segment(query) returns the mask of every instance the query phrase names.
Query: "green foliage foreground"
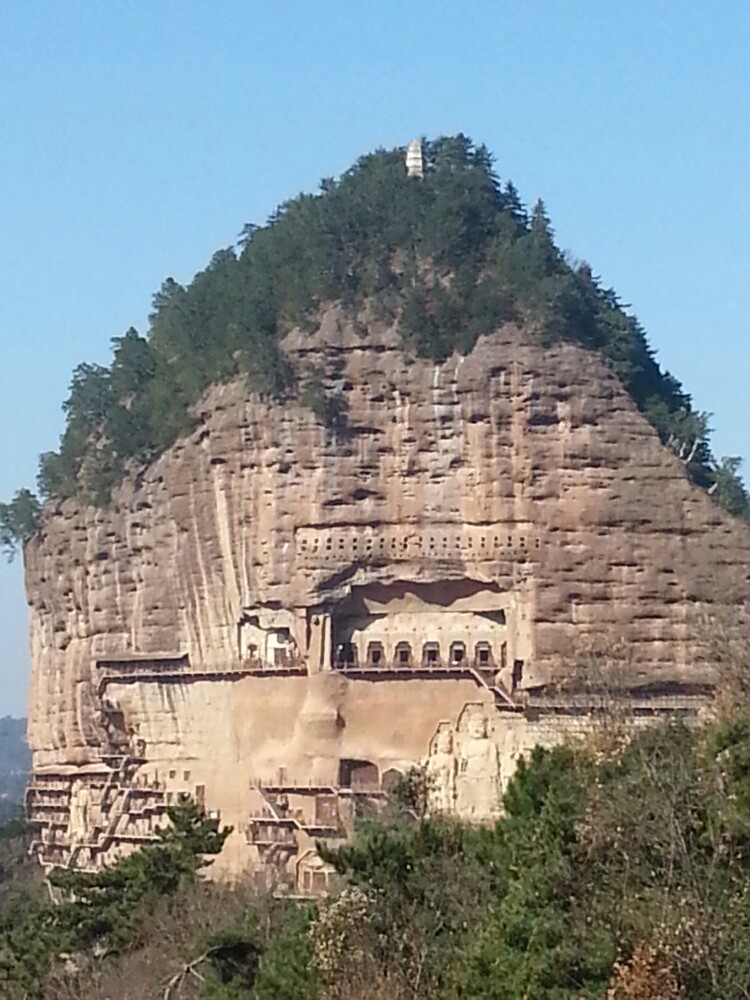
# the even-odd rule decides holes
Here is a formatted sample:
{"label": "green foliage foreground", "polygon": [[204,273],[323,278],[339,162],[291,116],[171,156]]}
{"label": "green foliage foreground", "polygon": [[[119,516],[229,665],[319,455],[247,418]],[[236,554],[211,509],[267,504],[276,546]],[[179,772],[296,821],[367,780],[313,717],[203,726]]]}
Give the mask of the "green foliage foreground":
{"label": "green foliage foreground", "polygon": [[[125,475],[151,462],[193,423],[193,406],[211,384],[244,375],[253,390],[282,401],[297,395],[329,429],[339,433],[345,423],[342,398],[332,394],[319,369],[294,373],[281,348],[281,340],[294,325],[313,331],[322,306],[340,302],[364,338],[374,336],[372,318],[398,322],[403,347],[409,354],[441,362],[454,352],[469,353],[480,336],[511,320],[520,323],[542,346],[566,339],[600,353],[662,438],[683,460],[688,476],[736,515],[750,518],[750,499],[738,474],[739,459],[716,462],[710,451],[708,416],[696,410],[678,380],[660,367],[637,320],[622,307],[615,292],[603,287],[586,263],[572,261],[558,248],[542,201],[527,213],[512,182],[500,183],[489,151],[460,135],[425,143],[425,179],[406,177],[403,149],[381,150],[363,157],[337,180],[324,179],[317,194],[302,194],[280,206],[263,226],[246,225],[238,248],[222,249],[186,287],[168,278],[156,295],[146,337],[131,329],[114,340],[111,366],[83,363],[75,369],[65,405],[66,425],[58,451],[41,455],[38,483],[43,499],[77,496],[93,504],[106,505],[113,487]],[[38,509],[23,490],[0,508],[0,544],[21,546],[33,530]]]}
{"label": "green foliage foreground", "polygon": [[[217,822],[204,817],[195,804],[186,801],[167,811],[171,824],[159,833],[159,843],[132,854],[109,869],[96,873],[57,868],[50,873],[50,882],[62,899],[58,906],[44,901],[37,895],[18,893],[0,910],[0,996],[11,1000],[46,996],[44,984],[65,956],[108,955],[141,946],[149,936],[149,918],[156,904],[194,882],[198,871],[208,863],[204,856],[218,854],[230,830],[219,831]],[[9,835],[17,837],[18,831],[14,826]]]}
{"label": "green foliage foreground", "polygon": [[504,817],[491,829],[396,814],[387,822],[365,823],[352,845],[325,854],[342,875],[342,891],[317,905],[276,901],[264,893],[201,887],[194,881],[204,853],[218,851],[225,835],[185,805],[163,843],[131,857],[98,876],[61,872],[54,881],[70,893],[62,906],[36,902],[6,907],[0,927],[0,993],[9,998],[145,1000],[181,997],[209,1000],[589,1000],[741,1000],[750,986],[750,720],[733,718],[692,730],[677,722],[642,731],[630,742],[613,739],[604,753],[599,744],[536,751],[519,768],[506,793]]}

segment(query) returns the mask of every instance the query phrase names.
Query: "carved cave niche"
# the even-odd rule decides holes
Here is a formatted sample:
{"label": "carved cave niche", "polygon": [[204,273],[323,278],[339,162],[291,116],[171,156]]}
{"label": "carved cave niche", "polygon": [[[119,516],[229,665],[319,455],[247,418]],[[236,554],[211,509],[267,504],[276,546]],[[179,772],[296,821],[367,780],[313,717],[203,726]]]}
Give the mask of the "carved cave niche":
{"label": "carved cave niche", "polygon": [[304,871],[304,881],[303,886],[304,890],[309,892],[314,895],[324,894],[327,891],[329,879],[329,873],[323,870],[312,871],[308,869]]}
{"label": "carved cave niche", "polygon": [[290,628],[284,619],[273,621],[274,615],[266,611],[263,620],[260,614],[243,613],[237,625],[238,652],[240,660],[254,667],[266,665],[283,668],[293,666],[299,661],[299,650]]}
{"label": "carved cave niche", "polygon": [[[308,896],[320,896],[324,894],[330,889],[335,878],[335,871],[332,866],[323,861],[315,847],[309,847],[300,853],[291,850],[293,845],[289,843],[290,853],[285,854],[288,859],[292,853],[298,854],[293,863],[293,874],[287,870],[287,878],[291,873],[291,884],[298,892]],[[282,873],[283,863],[277,866],[280,876]],[[282,861],[280,856],[278,862]]]}
{"label": "carved cave niche", "polygon": [[268,658],[273,666],[280,667],[292,666],[296,659],[296,644],[292,638],[290,629],[286,627],[270,629],[267,641]]}
{"label": "carved cave niche", "polygon": [[466,644],[462,641],[455,641],[451,643],[449,653],[450,661],[449,661],[452,666],[461,666],[466,664]]}
{"label": "carved cave niche", "polygon": [[326,865],[313,850],[300,857],[296,867],[296,889],[306,895],[320,897],[328,891],[331,880],[335,875],[333,869]]}
{"label": "carved cave niche", "polygon": [[[474,665],[478,670],[492,670],[495,666],[495,659],[492,648],[489,642],[479,642],[475,644]],[[503,643],[503,648],[506,646]]]}
{"label": "carved cave niche", "polygon": [[421,665],[428,668],[434,667],[440,665],[440,646],[438,642],[428,641],[423,644],[422,652]]}
{"label": "carved cave niche", "polygon": [[261,649],[262,642],[260,638],[262,634],[258,615],[243,614],[237,625],[237,639],[239,656],[241,661],[252,663],[260,662],[265,651]]}
{"label": "carved cave niche", "polygon": [[385,666],[386,661],[383,643],[379,641],[370,641],[367,647],[367,665],[370,667],[381,668]]}
{"label": "carved cave niche", "polygon": [[413,666],[413,659],[411,646],[409,642],[405,641],[400,641],[396,643],[394,651],[394,666],[402,668]]}
{"label": "carved cave niche", "polygon": [[339,763],[339,785],[344,788],[358,789],[375,788],[379,787],[379,772],[377,766],[371,761],[360,759],[342,759]]}

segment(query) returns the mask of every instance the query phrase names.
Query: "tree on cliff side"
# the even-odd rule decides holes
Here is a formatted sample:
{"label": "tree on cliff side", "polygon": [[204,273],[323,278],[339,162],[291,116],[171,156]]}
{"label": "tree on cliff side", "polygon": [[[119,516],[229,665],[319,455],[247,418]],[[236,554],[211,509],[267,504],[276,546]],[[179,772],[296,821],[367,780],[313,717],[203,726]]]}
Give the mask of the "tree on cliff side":
{"label": "tree on cliff side", "polygon": [[739,471],[742,461],[739,457],[724,457],[713,471],[713,484],[711,488],[713,494],[720,504],[731,513],[745,518],[750,507],[750,495],[744,485],[740,476]]}
{"label": "tree on cliff side", "polygon": [[14,553],[30,539],[37,530],[41,507],[35,496],[28,489],[21,489],[15,495],[9,504],[0,504],[0,545],[5,552],[9,560],[13,558]]}

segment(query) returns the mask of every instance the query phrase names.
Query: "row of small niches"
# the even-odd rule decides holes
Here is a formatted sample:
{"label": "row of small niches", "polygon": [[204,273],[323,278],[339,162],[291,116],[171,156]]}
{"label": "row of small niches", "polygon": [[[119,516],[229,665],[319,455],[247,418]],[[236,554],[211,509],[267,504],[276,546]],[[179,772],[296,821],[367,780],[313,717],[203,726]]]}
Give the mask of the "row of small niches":
{"label": "row of small niches", "polygon": [[527,540],[526,536],[520,536],[515,539],[510,535],[479,536],[476,546],[471,536],[457,535],[451,539],[447,536],[430,536],[377,538],[371,536],[339,535],[336,545],[333,537],[327,536],[324,546],[320,544],[320,538],[314,537],[311,541],[304,537],[299,538],[299,552],[311,554],[352,551],[375,552],[420,550],[425,551],[476,550],[491,550],[540,548],[539,539]]}

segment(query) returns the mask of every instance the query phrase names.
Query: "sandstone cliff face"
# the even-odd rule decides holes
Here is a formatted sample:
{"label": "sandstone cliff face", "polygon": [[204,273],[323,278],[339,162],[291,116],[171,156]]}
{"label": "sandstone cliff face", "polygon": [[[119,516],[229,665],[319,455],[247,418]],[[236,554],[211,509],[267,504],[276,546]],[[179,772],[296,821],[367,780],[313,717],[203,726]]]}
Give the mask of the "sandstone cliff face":
{"label": "sandstone cliff face", "polygon": [[471,355],[439,365],[404,358],[393,329],[362,340],[331,310],[315,337],[293,334],[286,346],[299,369],[320,360],[322,351],[339,366],[338,385],[348,403],[348,432],[336,440],[300,405],[281,407],[248,394],[239,382],[215,388],[203,404],[199,426],[140,476],[119,489],[109,510],[81,509],[72,500],[46,509],[40,534],[26,548],[26,573],[33,665],[28,734],[37,765],[86,761],[102,742],[97,722],[95,660],[109,654],[158,652],[187,653],[191,664],[221,673],[238,660],[238,626],[244,609],[264,605],[291,611],[329,606],[359,586],[412,580],[423,584],[468,580],[489,584],[516,599],[515,641],[524,663],[520,688],[541,685],[564,675],[578,639],[592,633],[624,640],[632,654],[630,681],[635,685],[661,680],[704,681],[706,669],[698,653],[706,611],[717,605],[736,606],[747,600],[750,533],[687,481],[680,465],[596,356],[569,344],[542,349],[511,328],[482,339]]}

